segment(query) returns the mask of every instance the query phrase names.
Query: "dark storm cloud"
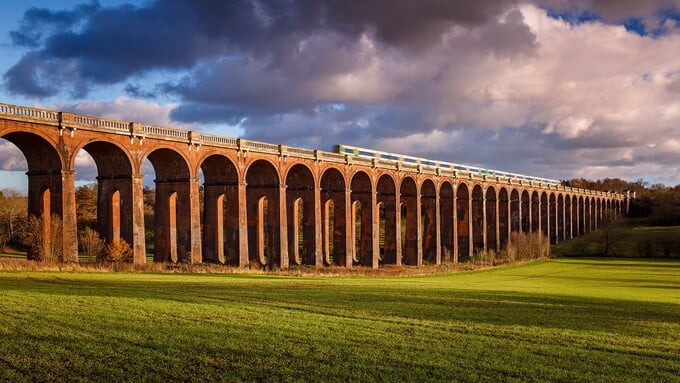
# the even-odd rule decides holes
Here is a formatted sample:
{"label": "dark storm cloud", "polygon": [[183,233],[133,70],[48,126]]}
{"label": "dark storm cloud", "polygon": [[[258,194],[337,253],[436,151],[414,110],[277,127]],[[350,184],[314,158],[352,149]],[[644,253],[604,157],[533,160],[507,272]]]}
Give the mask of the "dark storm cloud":
{"label": "dark storm cloud", "polygon": [[[423,49],[435,42],[451,24],[479,25],[496,16],[510,4],[504,1],[488,0],[475,2],[425,1],[410,0],[395,2],[385,0],[358,2],[302,0],[289,2],[248,0],[195,2],[176,0],[158,0],[143,6],[123,5],[115,7],[102,7],[96,2],[79,6],[69,11],[55,11],[33,8],[26,12],[18,30],[10,32],[15,45],[38,48],[28,56],[71,66],[70,81],[76,78],[87,84],[112,84],[138,74],[157,69],[175,70],[191,68],[200,61],[223,57],[242,56],[267,59],[272,66],[289,56],[301,39],[319,32],[332,31],[350,42],[365,31],[373,31],[385,43],[417,50]],[[30,73],[15,80],[10,88],[13,92],[37,96],[56,93],[48,84],[59,85],[61,78],[45,70],[45,64],[28,58],[18,62],[7,74]]]}
{"label": "dark storm cloud", "polygon": [[18,29],[10,32],[10,38],[14,45],[35,48],[39,46],[45,33],[51,34],[56,33],[61,30],[70,28],[85,18],[90,16],[101,8],[99,2],[94,0],[89,3],[78,5],[71,10],[65,10],[53,11],[45,8],[31,7],[24,14]]}

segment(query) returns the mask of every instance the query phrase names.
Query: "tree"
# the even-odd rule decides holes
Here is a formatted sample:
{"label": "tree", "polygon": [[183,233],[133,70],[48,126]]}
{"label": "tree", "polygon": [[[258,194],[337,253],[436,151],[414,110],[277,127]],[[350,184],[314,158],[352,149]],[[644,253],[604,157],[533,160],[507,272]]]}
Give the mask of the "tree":
{"label": "tree", "polygon": [[620,229],[623,221],[613,212],[609,212],[603,215],[602,219],[599,224],[596,240],[596,242],[600,244],[601,250],[601,255],[606,257],[609,256],[617,256],[616,248],[623,235]]}
{"label": "tree", "polygon": [[95,227],[97,220],[97,209],[98,187],[96,183],[86,185],[76,188],[76,211],[77,219],[81,228],[90,227]]}

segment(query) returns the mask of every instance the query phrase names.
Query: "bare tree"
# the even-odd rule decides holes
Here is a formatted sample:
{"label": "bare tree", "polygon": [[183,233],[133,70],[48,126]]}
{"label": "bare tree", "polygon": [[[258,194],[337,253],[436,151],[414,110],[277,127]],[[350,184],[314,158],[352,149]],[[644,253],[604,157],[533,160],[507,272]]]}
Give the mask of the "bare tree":
{"label": "bare tree", "polygon": [[616,247],[624,235],[621,230],[622,222],[621,218],[612,212],[604,214],[598,228],[599,228],[596,240],[601,246],[601,254],[606,257],[609,256],[616,256],[617,254]]}

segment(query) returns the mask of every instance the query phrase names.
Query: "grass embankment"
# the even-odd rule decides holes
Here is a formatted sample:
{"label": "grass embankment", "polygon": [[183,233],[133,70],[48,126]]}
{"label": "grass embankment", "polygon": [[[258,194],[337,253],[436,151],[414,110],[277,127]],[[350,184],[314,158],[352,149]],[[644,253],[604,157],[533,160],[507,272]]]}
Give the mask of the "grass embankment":
{"label": "grass embankment", "polygon": [[290,277],[266,275],[221,275],[59,272],[0,272],[0,381],[83,380],[106,381],[135,380],[170,381],[240,380],[375,381],[627,381],[678,381],[680,366],[680,261],[630,260],[557,259],[488,270],[414,277]]}
{"label": "grass embankment", "polygon": [[[641,225],[633,220],[624,221],[609,231],[610,254],[620,257],[667,257],[680,258],[680,226],[670,226],[666,227]],[[603,229],[598,231],[552,246],[551,251],[553,255],[564,256],[580,256],[593,257],[602,256],[605,242]]]}

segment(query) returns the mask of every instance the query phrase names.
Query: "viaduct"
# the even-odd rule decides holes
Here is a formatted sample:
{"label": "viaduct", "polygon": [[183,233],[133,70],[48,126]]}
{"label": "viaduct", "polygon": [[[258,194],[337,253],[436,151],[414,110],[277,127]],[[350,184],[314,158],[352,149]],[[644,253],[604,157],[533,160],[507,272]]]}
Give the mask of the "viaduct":
{"label": "viaduct", "polygon": [[429,161],[416,163],[350,155],[254,141],[19,106],[0,104],[0,136],[20,148],[28,163],[28,212],[43,219],[43,231],[50,231],[50,219],[60,219],[64,262],[78,262],[74,161],[79,150],[86,150],[95,161],[98,173],[97,229],[106,242],[121,238],[132,246],[135,264],[146,263],[143,185],[143,164],[147,158],[155,170],[154,262],[212,262],[242,267],[251,266],[286,267],[300,264],[345,266],[420,265],[464,261],[478,251],[503,248],[513,232],[542,232],[553,244],[595,230],[607,213],[622,215],[627,209],[630,195],[579,189],[511,176],[485,175],[458,170]]}

